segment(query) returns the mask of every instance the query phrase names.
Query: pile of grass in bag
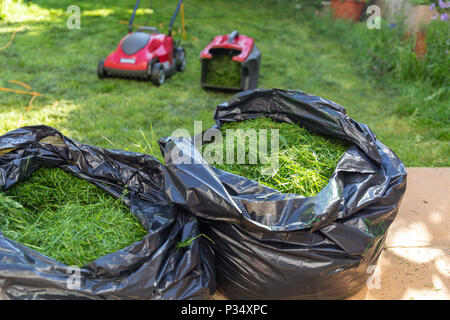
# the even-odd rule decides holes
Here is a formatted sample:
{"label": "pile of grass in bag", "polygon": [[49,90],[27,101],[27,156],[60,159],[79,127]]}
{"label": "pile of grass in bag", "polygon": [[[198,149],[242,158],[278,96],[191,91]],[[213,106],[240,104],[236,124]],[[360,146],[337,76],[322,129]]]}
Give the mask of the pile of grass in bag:
{"label": "pile of grass in bag", "polygon": [[237,53],[232,50],[224,50],[214,53],[212,59],[207,59],[207,66],[206,83],[209,85],[231,87],[235,88],[239,88],[241,84],[241,64],[232,60],[233,56]]}
{"label": "pile of grass in bag", "polygon": [[[224,164],[211,164],[215,167],[259,182],[283,193],[293,193],[308,197],[314,196],[326,186],[335,169],[340,158],[351,145],[349,142],[312,133],[298,125],[276,122],[268,118],[258,118],[258,119],[236,122],[226,123],[221,128],[223,135]],[[243,164],[226,164],[226,129],[242,129],[236,140],[245,143],[245,151],[246,155],[253,151],[249,146],[242,134],[248,129],[267,129],[267,141],[268,149],[271,145],[271,129],[278,129],[279,139],[279,152],[274,155],[269,148],[266,154],[262,155],[257,147],[255,158],[260,160],[260,156],[266,156],[268,161],[274,161],[274,156],[278,156],[278,170],[270,174],[260,174],[268,166],[259,161],[255,164],[249,164],[248,160]],[[234,143],[235,155],[237,154],[238,143]]]}
{"label": "pile of grass in bag", "polygon": [[0,193],[0,229],[3,235],[13,240],[67,265],[83,266],[89,262],[107,254],[122,249],[131,244],[142,239],[147,233],[126,206],[122,204],[121,199],[116,199],[84,180],[75,177],[57,168],[42,168],[36,172],[27,180],[17,185],[4,193]]}

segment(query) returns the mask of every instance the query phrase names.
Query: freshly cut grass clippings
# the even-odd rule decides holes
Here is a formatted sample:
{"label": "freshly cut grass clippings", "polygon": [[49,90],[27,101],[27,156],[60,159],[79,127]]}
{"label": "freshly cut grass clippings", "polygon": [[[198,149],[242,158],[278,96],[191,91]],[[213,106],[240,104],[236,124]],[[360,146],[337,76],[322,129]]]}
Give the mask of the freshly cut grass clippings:
{"label": "freshly cut grass clippings", "polygon": [[21,183],[4,193],[0,193],[0,231],[7,237],[67,265],[82,266],[95,259],[123,248],[143,238],[147,232],[134,217],[128,208],[119,200],[115,199],[86,181],[75,177],[59,169],[42,168],[33,174],[28,180]]}
{"label": "freshly cut grass clippings", "polygon": [[241,82],[241,64],[232,60],[233,56],[237,54],[235,50],[221,50],[214,53],[212,59],[207,59],[207,69],[206,82],[208,85],[229,87],[236,88],[240,88]]}
{"label": "freshly cut grass clippings", "polygon": [[[211,164],[217,168],[243,176],[278,190],[283,193],[293,193],[308,197],[314,196],[324,188],[332,175],[341,156],[350,147],[351,143],[338,139],[315,134],[297,125],[276,122],[267,118],[260,118],[241,122],[226,123],[222,126],[224,158],[224,163],[226,158],[226,129],[242,129],[236,140],[245,143],[245,149],[246,159],[245,164],[224,164]],[[262,155],[256,147],[256,153],[252,152],[243,134],[247,129],[267,129],[267,153]],[[269,166],[260,162],[261,157],[273,162],[276,158],[270,149],[271,133],[270,129],[278,129],[279,137],[279,168],[273,175],[266,175],[261,173]],[[251,151],[257,158],[257,164],[249,164],[249,155]],[[234,154],[236,159],[238,141],[234,146]]]}

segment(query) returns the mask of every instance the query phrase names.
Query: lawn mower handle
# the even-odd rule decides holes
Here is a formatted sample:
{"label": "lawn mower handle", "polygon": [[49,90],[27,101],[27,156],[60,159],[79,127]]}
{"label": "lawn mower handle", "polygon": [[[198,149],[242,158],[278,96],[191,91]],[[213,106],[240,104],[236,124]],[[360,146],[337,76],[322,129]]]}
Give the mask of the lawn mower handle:
{"label": "lawn mower handle", "polygon": [[133,10],[133,12],[130,19],[129,23],[128,28],[129,33],[131,33],[133,28],[133,23],[135,16],[137,10],[139,6],[140,0],[137,0]]}
{"label": "lawn mower handle", "polygon": [[155,27],[149,27],[143,26],[145,27],[140,27],[136,30],[139,32],[140,31],[152,31],[156,33],[159,33],[159,30]]}
{"label": "lawn mower handle", "polygon": [[232,31],[228,36],[228,38],[227,42],[229,43],[233,43],[235,39],[239,37],[239,34],[237,30]]}
{"label": "lawn mower handle", "polygon": [[172,27],[178,13],[180,8],[183,1],[184,0],[180,0],[171,19],[169,26],[168,32],[168,36],[171,36],[172,34]]}

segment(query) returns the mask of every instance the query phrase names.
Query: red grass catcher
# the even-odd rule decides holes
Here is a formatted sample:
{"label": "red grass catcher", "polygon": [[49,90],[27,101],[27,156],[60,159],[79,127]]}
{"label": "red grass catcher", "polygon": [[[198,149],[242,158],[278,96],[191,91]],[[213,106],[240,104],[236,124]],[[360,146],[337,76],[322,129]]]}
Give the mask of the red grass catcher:
{"label": "red grass catcher", "polygon": [[[256,89],[258,84],[259,70],[261,59],[261,53],[254,43],[254,39],[240,34],[236,30],[228,35],[220,35],[215,37],[211,43],[206,46],[200,54],[200,58],[202,65],[201,83],[203,88],[223,90],[230,90],[239,91],[243,90]],[[218,82],[211,83],[209,75],[216,70],[211,70],[213,64],[210,63],[215,57],[224,54],[229,56],[231,60],[240,65],[239,71],[241,80],[232,85],[224,83]]]}

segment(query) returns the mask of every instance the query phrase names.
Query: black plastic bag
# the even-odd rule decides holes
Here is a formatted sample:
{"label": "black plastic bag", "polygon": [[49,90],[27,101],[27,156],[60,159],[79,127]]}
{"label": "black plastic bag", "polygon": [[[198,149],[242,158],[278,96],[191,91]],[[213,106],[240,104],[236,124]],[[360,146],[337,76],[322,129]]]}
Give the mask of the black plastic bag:
{"label": "black plastic bag", "polygon": [[215,242],[217,288],[228,297],[234,299],[339,299],[354,293],[362,287],[373,271],[373,267],[382,251],[388,228],[397,214],[401,200],[406,188],[406,171],[404,165],[394,153],[380,142],[367,126],[351,119],[342,107],[330,101],[297,91],[269,90],[254,90],[238,94],[230,102],[218,105],[214,118],[217,124],[212,129],[220,128],[223,123],[265,117],[293,124],[298,123],[311,131],[348,140],[354,143],[341,158],[327,186],[315,197],[306,198],[291,194],[282,194],[248,179],[214,168],[206,164],[194,145],[192,138],[168,138],[160,140],[160,146],[165,158],[165,193],[175,207],[181,207],[201,218],[202,230]]}
{"label": "black plastic bag", "polygon": [[[188,247],[176,248],[177,243],[200,235],[198,222],[195,217],[181,209],[174,211],[166,200],[163,193],[163,166],[152,156],[130,152],[102,149],[81,144],[66,137],[54,129],[46,126],[33,126],[15,130],[0,137],[0,192],[29,177],[33,172],[41,167],[58,167],[80,178],[87,180],[117,198],[121,198],[148,231],[148,235],[141,240],[123,249],[95,260],[78,270],[56,261],[5,237],[0,233],[0,299],[204,299],[215,292],[214,258],[209,246],[203,237],[197,237]],[[128,191],[127,196],[122,196],[125,187]]]}

